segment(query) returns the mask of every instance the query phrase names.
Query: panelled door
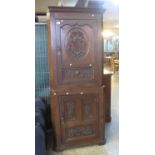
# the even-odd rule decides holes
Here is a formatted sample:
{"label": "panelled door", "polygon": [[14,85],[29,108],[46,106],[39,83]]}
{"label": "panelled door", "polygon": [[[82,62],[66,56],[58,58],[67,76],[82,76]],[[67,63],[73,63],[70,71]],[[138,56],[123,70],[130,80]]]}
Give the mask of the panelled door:
{"label": "panelled door", "polygon": [[74,18],[76,19],[64,19],[64,17],[61,19],[57,19],[55,20],[56,26],[55,24],[56,38],[56,60],[58,85],[66,85],[75,84],[73,85],[80,84],[97,85],[101,84],[101,75],[100,75],[102,67],[101,57],[101,43],[99,47],[99,44],[101,39],[99,40],[98,26],[98,22],[94,19],[81,20]]}
{"label": "panelled door", "polygon": [[[100,100],[103,93],[103,92],[98,93],[94,92],[81,94],[68,95],[62,95],[58,97],[59,106],[60,114],[60,119],[62,138],[62,144],[76,145],[76,143],[79,144],[79,142],[84,143],[88,143],[93,140],[94,141],[100,138],[99,136],[104,135],[99,132],[103,132],[103,123],[102,121],[102,125],[100,120],[104,121],[103,120],[103,111],[104,109],[102,101]],[[102,119],[99,118],[102,113]]]}

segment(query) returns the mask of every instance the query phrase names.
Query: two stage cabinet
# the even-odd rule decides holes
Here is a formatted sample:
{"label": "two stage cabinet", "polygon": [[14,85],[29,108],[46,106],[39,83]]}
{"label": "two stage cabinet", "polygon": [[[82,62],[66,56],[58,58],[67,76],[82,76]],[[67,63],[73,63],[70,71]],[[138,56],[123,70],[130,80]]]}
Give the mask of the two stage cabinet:
{"label": "two stage cabinet", "polygon": [[104,92],[104,86],[102,86],[103,57],[102,23],[102,18],[103,10],[97,9],[80,8],[56,7],[49,7],[48,18],[50,19],[48,20],[49,48],[50,79],[51,94],[50,92],[52,103],[51,101],[52,124],[53,125],[56,143],[56,149],[61,150],[72,147],[77,146],[92,144],[100,144],[104,143],[104,133],[105,115]]}

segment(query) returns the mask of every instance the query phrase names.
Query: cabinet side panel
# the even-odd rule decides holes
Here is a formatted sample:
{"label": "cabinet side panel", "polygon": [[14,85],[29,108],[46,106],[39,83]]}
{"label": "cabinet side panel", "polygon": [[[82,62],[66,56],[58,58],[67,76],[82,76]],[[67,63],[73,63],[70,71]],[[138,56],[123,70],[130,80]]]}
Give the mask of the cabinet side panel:
{"label": "cabinet side panel", "polygon": [[51,96],[51,121],[54,132],[54,139],[56,143],[57,148],[59,148],[62,144],[61,138],[62,136],[60,122],[60,116],[59,109],[60,111],[59,105],[59,101],[57,96]]}
{"label": "cabinet side panel", "polygon": [[103,143],[104,145],[105,141],[105,98],[104,91],[104,87],[100,87],[99,94],[99,127],[100,141],[101,145]]}

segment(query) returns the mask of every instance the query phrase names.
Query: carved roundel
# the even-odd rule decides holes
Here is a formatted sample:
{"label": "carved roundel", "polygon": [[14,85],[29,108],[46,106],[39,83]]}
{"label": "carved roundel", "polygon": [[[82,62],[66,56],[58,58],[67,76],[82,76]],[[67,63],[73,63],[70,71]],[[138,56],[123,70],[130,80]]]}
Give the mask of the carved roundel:
{"label": "carved roundel", "polygon": [[85,56],[88,51],[88,40],[86,35],[85,32],[78,28],[73,28],[75,29],[71,29],[67,35],[66,42],[66,52],[71,56],[77,59],[82,57]]}

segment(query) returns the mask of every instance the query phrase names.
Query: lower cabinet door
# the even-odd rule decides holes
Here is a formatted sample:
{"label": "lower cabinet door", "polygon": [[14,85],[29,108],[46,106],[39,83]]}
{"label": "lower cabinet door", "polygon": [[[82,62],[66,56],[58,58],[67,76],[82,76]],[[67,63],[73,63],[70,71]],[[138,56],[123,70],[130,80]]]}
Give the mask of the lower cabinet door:
{"label": "lower cabinet door", "polygon": [[58,121],[60,125],[60,139],[61,143],[64,148],[68,148],[74,146],[79,146],[91,144],[104,143],[104,126],[105,108],[103,100],[103,89],[102,87],[100,88],[81,89],[82,90],[78,91],[76,89],[69,92],[57,92],[57,99],[59,119]]}

